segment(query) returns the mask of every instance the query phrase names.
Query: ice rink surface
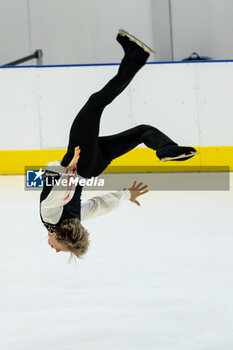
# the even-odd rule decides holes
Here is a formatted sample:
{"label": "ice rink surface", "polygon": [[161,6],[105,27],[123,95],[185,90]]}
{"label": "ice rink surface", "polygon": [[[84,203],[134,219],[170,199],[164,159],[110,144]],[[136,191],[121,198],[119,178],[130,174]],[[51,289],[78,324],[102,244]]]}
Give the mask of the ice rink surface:
{"label": "ice rink surface", "polygon": [[[39,192],[24,191],[24,176],[0,176],[1,241],[0,248],[0,340],[0,350],[170,350],[233,350],[233,188],[229,191],[178,191],[153,191],[141,198],[141,208],[128,201],[118,209],[104,216],[82,223],[91,232],[91,246],[86,256],[76,264],[68,264],[68,254],[55,252],[47,243],[47,234],[40,222],[38,204]],[[97,194],[84,192],[83,200]]]}

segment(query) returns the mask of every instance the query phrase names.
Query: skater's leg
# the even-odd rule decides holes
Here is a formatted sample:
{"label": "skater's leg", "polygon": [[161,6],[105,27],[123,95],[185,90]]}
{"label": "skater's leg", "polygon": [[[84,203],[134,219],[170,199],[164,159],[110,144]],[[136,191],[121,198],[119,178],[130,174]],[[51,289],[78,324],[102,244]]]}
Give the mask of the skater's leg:
{"label": "skater's leg", "polygon": [[140,125],[117,134],[103,137],[99,137],[99,144],[103,152],[107,157],[110,161],[128,152],[134,148],[141,143],[144,143],[147,147],[152,149],[156,151],[160,148],[166,145],[177,145],[174,141],[164,134],[161,131],[154,127],[149,125],[142,124]]}
{"label": "skater's leg", "polygon": [[125,56],[119,68],[117,75],[102,89],[98,92],[93,94],[79,113],[75,119],[71,127],[69,143],[67,154],[65,156],[62,161],[62,166],[67,166],[73,157],[74,153],[74,149],[76,146],[80,146],[81,152],[78,166],[79,174],[85,176],[90,177],[91,169],[96,167],[98,151],[98,140],[100,120],[104,107],[113,101],[127,86],[141,67],[144,65],[149,55],[143,49],[133,42],[129,42],[125,52]]}
{"label": "skater's leg", "polygon": [[125,57],[122,62],[117,74],[104,88],[90,97],[88,101],[76,117],[71,127],[68,151],[62,161],[62,165],[67,166],[73,157],[75,147],[80,145],[81,151],[79,165],[79,171],[83,173],[82,176],[87,175],[87,173],[84,174],[84,170],[94,168],[97,160],[98,140],[100,120],[104,107],[112,101],[117,96],[121,93],[130,82],[135,74],[141,67],[141,65]]}
{"label": "skater's leg", "polygon": [[88,111],[88,115],[83,108],[75,119],[70,130],[69,143],[66,155],[62,159],[61,165],[67,167],[71,161],[74,155],[74,150],[76,146],[79,146],[81,150],[79,159],[78,164],[78,173],[85,177],[89,177],[89,171],[95,166],[97,157],[98,149],[98,145],[99,125],[102,111]]}
{"label": "skater's leg", "polygon": [[143,64],[137,62],[126,56],[125,56],[122,61],[118,71],[117,75],[106,84],[103,89],[93,94],[90,98],[88,102],[88,107],[95,110],[99,109],[103,109],[115,99],[129,84],[137,72],[142,68]]}
{"label": "skater's leg", "polygon": [[142,48],[140,45],[140,41],[133,42],[126,34],[125,36],[121,30],[117,36],[117,40],[123,48],[125,55],[123,59],[119,68],[118,73],[105,87],[96,93],[91,96],[92,108],[103,108],[114,100],[128,85],[135,75],[142,67],[146,62],[152,50],[147,48]]}
{"label": "skater's leg", "polygon": [[181,147],[166,135],[156,128],[152,126],[143,124],[117,134],[103,137],[99,137],[98,142],[100,151],[98,153],[98,160],[97,165],[95,171],[95,176],[99,175],[111,162],[114,159],[123,155],[131,150],[137,146],[141,143],[143,143],[149,148],[155,151],[160,160],[164,160],[164,158],[169,158],[169,160],[185,160],[191,157],[196,154],[196,150],[191,147]]}
{"label": "skater's leg", "polygon": [[143,143],[149,148],[156,150],[166,145],[175,145],[177,144],[159,130],[154,127],[147,125],[142,124],[133,128],[129,129],[125,131],[114,135],[99,137],[98,142],[99,148],[98,157],[98,161],[96,165],[94,177],[103,172],[104,169],[110,164],[112,160],[123,155],[131,150],[141,143]]}

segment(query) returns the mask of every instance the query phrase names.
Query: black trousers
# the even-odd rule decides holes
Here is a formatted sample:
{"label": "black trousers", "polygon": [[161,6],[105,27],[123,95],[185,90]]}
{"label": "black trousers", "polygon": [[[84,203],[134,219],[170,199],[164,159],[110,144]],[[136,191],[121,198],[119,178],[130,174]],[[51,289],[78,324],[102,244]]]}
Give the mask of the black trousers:
{"label": "black trousers", "polygon": [[125,56],[122,61],[117,74],[114,78],[110,80],[104,88],[92,95],[76,117],[71,127],[67,152],[61,163],[64,166],[68,166],[74,155],[74,148],[80,145],[81,152],[77,167],[77,171],[81,176],[89,178],[93,176],[97,176],[102,173],[105,168],[110,164],[112,160],[128,152],[137,146],[138,144],[143,143],[148,147],[155,150],[168,144],[175,144],[170,138],[154,127],[143,124],[117,134],[109,136],[99,137],[100,119],[104,109],[110,103],[125,89],[136,74],[144,64],[139,63],[130,58]]}

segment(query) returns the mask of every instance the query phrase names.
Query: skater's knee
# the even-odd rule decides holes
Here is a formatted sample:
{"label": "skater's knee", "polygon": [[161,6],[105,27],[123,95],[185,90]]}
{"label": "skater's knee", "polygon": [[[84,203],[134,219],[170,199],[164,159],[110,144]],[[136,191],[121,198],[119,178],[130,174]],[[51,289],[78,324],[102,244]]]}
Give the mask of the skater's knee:
{"label": "skater's knee", "polygon": [[89,109],[92,110],[103,110],[105,106],[105,102],[98,92],[97,92],[93,94],[89,97],[87,104]]}
{"label": "skater's knee", "polygon": [[98,98],[98,93],[93,93],[89,98],[89,100],[88,101],[92,103],[96,101]]}
{"label": "skater's knee", "polygon": [[143,132],[152,130],[153,127],[149,125],[145,124],[141,124],[137,127]]}
{"label": "skater's knee", "polygon": [[95,105],[99,104],[101,99],[99,93],[97,92],[95,93],[94,93],[90,96],[88,101],[91,105]]}

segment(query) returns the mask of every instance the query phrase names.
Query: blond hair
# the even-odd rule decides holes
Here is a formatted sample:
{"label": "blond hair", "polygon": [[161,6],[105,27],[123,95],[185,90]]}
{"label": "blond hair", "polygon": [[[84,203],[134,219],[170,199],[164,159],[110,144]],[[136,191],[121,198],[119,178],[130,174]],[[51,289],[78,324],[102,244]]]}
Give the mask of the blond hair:
{"label": "blond hair", "polygon": [[71,258],[75,256],[75,257],[79,258],[83,256],[83,254],[85,254],[88,249],[89,245],[89,234],[87,230],[83,227],[78,218],[73,218],[69,219],[66,219],[62,221],[56,229],[56,237],[57,241],[65,245],[69,250],[71,254]]}

